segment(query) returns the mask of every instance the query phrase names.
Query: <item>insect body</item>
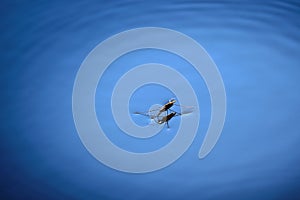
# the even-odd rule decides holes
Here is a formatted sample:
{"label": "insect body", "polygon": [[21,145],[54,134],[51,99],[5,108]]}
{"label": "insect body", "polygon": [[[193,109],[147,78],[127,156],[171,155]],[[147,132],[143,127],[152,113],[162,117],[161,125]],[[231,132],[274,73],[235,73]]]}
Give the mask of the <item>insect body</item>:
{"label": "insect body", "polygon": [[167,127],[169,128],[169,122],[168,124],[169,120],[170,120],[175,116],[182,115],[179,113],[175,112],[171,112],[171,113],[163,117],[156,122],[159,124],[167,123]]}
{"label": "insect body", "polygon": [[176,101],[175,99],[171,99],[170,101],[163,106],[162,107],[159,111],[157,115],[158,116],[162,115],[160,114],[166,111],[168,112],[169,109],[173,106]]}

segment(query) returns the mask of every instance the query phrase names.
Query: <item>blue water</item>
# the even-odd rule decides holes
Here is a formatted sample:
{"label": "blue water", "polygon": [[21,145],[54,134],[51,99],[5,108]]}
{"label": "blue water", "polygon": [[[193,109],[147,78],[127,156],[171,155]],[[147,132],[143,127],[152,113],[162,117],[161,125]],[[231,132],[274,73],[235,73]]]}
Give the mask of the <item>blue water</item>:
{"label": "blue water", "polygon": [[[251,2],[191,1],[153,1],[149,2],[127,1],[84,1],[80,2],[66,1],[1,1],[1,15],[1,78],[2,104],[1,121],[1,182],[1,199],[196,199],[300,199],[300,153],[298,146],[300,139],[300,96],[299,92],[300,58],[300,4],[296,1]],[[117,33],[133,28],[147,26],[157,26],[177,30],[193,38],[203,46],[213,59],[218,67],[223,78],[227,95],[227,114],[225,126],[220,139],[211,153],[204,160],[199,160],[197,155],[209,122],[209,101],[204,83],[199,77],[198,95],[202,95],[201,122],[197,136],[192,145],[180,159],[165,169],[146,174],[126,174],[106,167],[91,156],[80,141],[72,118],[72,90],[77,71],[87,54],[100,42]],[[151,141],[151,145],[147,145],[146,141],[138,142],[112,135],[111,139],[126,149],[139,152],[159,148],[162,143],[171,140],[173,135],[169,134],[161,140]],[[137,64],[141,61],[167,62],[170,55],[150,53],[136,52]],[[160,95],[152,94],[149,86],[147,94],[160,104],[172,94],[165,91]],[[145,102],[132,100],[130,109],[143,108]],[[114,130],[115,123],[107,121],[105,129]],[[100,100],[96,107],[101,110],[105,103]],[[176,128],[176,123],[181,119],[175,119],[171,131]],[[118,79],[110,75],[108,69],[106,78]],[[108,84],[106,98],[110,97]],[[140,95],[138,90],[133,98]],[[133,67],[134,62],[127,65]]]}

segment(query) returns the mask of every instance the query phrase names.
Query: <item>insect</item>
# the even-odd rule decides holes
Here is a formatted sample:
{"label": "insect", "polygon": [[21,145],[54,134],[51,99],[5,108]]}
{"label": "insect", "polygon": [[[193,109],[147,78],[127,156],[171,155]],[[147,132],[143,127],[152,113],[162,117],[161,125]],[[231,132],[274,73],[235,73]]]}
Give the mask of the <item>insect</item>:
{"label": "insect", "polygon": [[166,123],[168,128],[169,128],[169,122],[168,124],[169,120],[171,120],[173,117],[178,116],[182,114],[175,112],[171,112],[171,113],[163,117],[156,122],[159,124],[161,124]]}
{"label": "insect", "polygon": [[[162,106],[162,107],[159,111],[157,115],[158,116],[162,115],[160,114],[162,113],[166,111],[167,111],[167,116],[168,114],[168,112],[169,108],[171,110],[170,108],[175,104],[176,100],[174,99],[170,99],[169,102],[168,102]],[[173,112],[175,112],[174,110]]]}
{"label": "insect", "polygon": [[[169,101],[162,106],[156,109],[149,110],[148,112],[134,112],[134,114],[137,114],[146,116],[153,120],[158,124],[165,124],[166,122],[168,129],[169,127],[169,122],[173,117],[180,116],[184,114],[188,114],[192,112],[193,112],[194,108],[193,106],[184,106],[175,104],[176,100],[174,99],[170,99]],[[185,108],[184,112],[178,112],[171,109],[174,105],[184,108]],[[168,112],[171,111],[171,113]]]}

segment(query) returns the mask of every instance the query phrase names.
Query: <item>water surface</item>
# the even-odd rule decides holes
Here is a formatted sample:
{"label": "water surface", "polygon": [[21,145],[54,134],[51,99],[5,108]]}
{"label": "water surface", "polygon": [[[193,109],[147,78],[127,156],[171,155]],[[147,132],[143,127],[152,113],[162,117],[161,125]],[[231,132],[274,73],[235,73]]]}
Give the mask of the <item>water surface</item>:
{"label": "water surface", "polygon": [[[275,1],[267,3],[223,1],[159,1],[144,2],[132,1],[85,1],[79,2],[69,1],[29,2],[3,1],[1,8],[1,90],[3,94],[1,100],[3,106],[1,118],[1,197],[8,199],[61,199],[65,198],[78,199],[218,199],[276,199],[299,198],[300,173],[299,169],[300,155],[298,148],[299,141],[300,97],[299,91],[300,59],[300,4],[296,1]],[[174,55],[152,51],[136,52],[116,61],[106,73],[105,93],[102,101],[99,92],[95,95],[99,100],[96,104],[100,117],[110,95],[112,85],[123,72],[137,64],[148,62],[165,63],[184,73],[195,88],[201,103],[201,122],[197,136],[189,150],[177,161],[172,165],[154,173],[135,175],[115,171],[103,165],[91,156],[82,144],[77,134],[72,117],[72,91],[75,78],[80,65],[89,52],[99,43],[114,34],[130,29],[144,26],[157,26],[177,30],[193,38],[203,46],[216,63],[223,78],[227,94],[227,118],[221,138],[211,153],[203,160],[199,160],[197,155],[209,122],[210,114],[210,105],[208,93],[201,77],[194,77],[193,71],[181,70],[186,63]],[[160,147],[173,138],[171,134],[159,137],[149,143],[145,141],[136,141],[113,131],[116,135],[109,136],[114,142],[131,151],[145,151]],[[150,87],[145,89],[150,106],[154,100],[161,103],[172,95],[163,89],[157,94]],[[108,120],[104,123],[107,130],[117,130],[114,121]],[[147,107],[146,102],[132,100],[132,106]],[[124,64],[128,68],[119,68],[118,64]],[[176,129],[176,122],[181,119],[175,119],[173,128]],[[136,99],[140,95],[137,90]],[[115,76],[112,72],[119,72]],[[111,113],[107,112],[108,119]]]}

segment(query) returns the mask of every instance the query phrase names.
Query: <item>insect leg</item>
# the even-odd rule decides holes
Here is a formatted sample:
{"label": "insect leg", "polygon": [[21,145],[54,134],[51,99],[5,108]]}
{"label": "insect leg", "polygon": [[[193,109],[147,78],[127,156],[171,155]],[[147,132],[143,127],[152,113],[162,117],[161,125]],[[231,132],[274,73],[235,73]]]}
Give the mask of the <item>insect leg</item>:
{"label": "insect leg", "polygon": [[176,113],[176,115],[180,115],[182,114],[171,109],[168,109],[171,111]]}

